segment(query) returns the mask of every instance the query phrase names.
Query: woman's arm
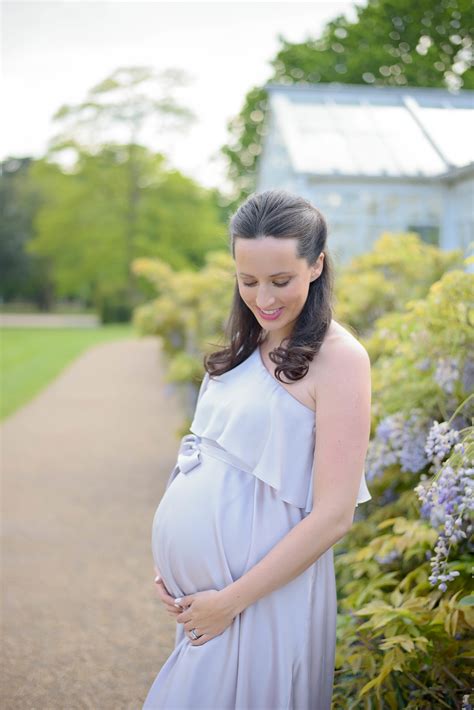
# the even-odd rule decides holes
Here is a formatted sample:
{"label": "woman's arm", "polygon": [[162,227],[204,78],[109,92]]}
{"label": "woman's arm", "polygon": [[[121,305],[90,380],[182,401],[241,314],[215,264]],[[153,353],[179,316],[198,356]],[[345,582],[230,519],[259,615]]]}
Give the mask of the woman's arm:
{"label": "woman's arm", "polygon": [[287,533],[285,537],[274,546],[267,555],[240,578],[220,591],[219,594],[234,616],[238,614],[261,598],[289,582],[302,573],[334,544],[344,536],[348,529],[341,526],[340,521],[321,511],[318,518],[311,513]]}
{"label": "woman's arm", "polygon": [[313,471],[313,510],[288,532],[262,559],[240,578],[218,592],[225,606],[236,615],[265,595],[288,583],[304,571],[346,534],[351,527],[370,435],[371,380],[369,356],[361,344],[348,341],[337,348],[333,347],[329,363],[318,369],[316,426],[317,438]]}

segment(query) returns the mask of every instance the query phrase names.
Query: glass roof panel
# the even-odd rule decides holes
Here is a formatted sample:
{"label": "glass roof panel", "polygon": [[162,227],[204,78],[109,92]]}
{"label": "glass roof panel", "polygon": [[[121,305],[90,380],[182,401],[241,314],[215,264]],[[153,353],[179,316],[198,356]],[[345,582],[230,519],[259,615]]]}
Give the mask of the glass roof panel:
{"label": "glass roof panel", "polygon": [[[355,98],[353,103],[337,103],[334,97],[324,98],[320,97],[312,103],[296,101],[296,96],[273,96],[275,108],[280,119],[280,125],[295,169],[303,172],[380,175],[431,175],[443,172],[447,167],[433,142],[435,136],[449,134],[449,155],[463,158],[461,164],[469,163],[471,152],[466,149],[467,119],[468,110],[456,109],[423,109],[423,116],[429,111],[430,132],[429,136],[418,123],[420,110],[413,116],[403,103],[397,105],[392,101],[385,105],[377,95],[372,103],[366,96],[360,102]],[[462,110],[462,115],[456,119],[459,130],[458,135],[453,135],[449,115],[454,112],[457,116]]]}
{"label": "glass roof panel", "polygon": [[474,109],[464,108],[426,108],[420,107],[419,111],[420,117],[429,134],[436,143],[447,160],[452,164],[459,166],[465,165],[474,160],[474,142],[472,135],[474,124]]}

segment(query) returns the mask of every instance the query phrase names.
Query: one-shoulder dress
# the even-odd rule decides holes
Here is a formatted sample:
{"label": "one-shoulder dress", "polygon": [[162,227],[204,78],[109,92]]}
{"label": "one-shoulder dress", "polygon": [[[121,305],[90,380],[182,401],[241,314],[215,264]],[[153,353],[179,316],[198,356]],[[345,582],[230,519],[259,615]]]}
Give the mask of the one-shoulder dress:
{"label": "one-shoulder dress", "polygon": [[[152,555],[168,590],[175,597],[228,586],[256,564],[312,509],[315,412],[293,396],[266,368],[258,346],[246,360],[221,376],[203,378],[190,431],[181,441],[178,456],[152,523]],[[192,646],[182,624],[176,624],[175,646],[153,682],[142,709],[148,710],[330,710],[334,675],[337,600],[332,546],[298,577],[245,608],[222,633],[199,646]],[[357,504],[372,499],[362,471]]]}

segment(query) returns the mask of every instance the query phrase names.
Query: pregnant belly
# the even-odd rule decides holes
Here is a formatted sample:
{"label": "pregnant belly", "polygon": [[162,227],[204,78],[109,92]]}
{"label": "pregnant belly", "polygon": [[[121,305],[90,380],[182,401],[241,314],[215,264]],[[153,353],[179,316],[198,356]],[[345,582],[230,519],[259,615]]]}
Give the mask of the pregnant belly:
{"label": "pregnant belly", "polygon": [[152,549],[154,560],[169,592],[175,597],[209,589],[222,589],[243,574],[249,557],[253,531],[254,495],[257,479],[250,474],[202,452],[200,463],[187,473],[179,473],[165,492],[155,513],[152,528]]}

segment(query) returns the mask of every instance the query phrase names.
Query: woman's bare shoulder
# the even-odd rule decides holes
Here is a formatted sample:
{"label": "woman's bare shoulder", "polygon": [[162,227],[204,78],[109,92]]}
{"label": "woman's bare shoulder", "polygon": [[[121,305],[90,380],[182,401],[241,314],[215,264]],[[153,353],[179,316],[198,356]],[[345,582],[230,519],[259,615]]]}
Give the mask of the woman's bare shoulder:
{"label": "woman's bare shoulder", "polygon": [[313,392],[317,393],[318,385],[333,369],[336,363],[342,364],[346,363],[348,367],[359,358],[364,358],[370,363],[368,353],[363,345],[351,332],[333,319],[318,353],[313,360],[310,366],[308,375],[312,385]]}
{"label": "woman's bare shoulder", "polygon": [[332,352],[336,351],[337,352],[348,347],[353,347],[357,352],[366,351],[364,347],[354,334],[351,333],[349,329],[346,328],[336,321],[332,320],[329,330],[321,348]]}

